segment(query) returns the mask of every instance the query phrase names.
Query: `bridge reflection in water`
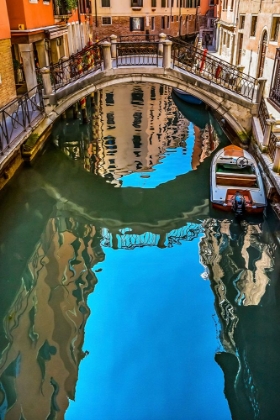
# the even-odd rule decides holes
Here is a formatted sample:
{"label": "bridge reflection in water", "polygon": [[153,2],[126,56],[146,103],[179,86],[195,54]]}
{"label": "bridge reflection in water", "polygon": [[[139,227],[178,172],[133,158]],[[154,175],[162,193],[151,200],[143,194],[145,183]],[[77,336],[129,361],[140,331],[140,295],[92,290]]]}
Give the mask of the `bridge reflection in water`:
{"label": "bridge reflection in water", "polygon": [[[70,120],[54,130],[53,140],[63,150],[63,154],[51,146],[35,162],[33,168],[25,169],[15,178],[1,203],[1,214],[7,221],[13,207],[14,230],[8,225],[0,228],[1,248],[1,320],[0,407],[1,419],[55,419],[70,418],[130,419],[151,418],[156,413],[159,418],[212,418],[224,420],[231,417],[223,398],[223,387],[233,419],[271,419],[279,407],[277,385],[280,374],[278,351],[279,333],[278,268],[277,264],[278,252],[271,227],[266,222],[237,224],[232,220],[222,219],[220,213],[209,213],[208,190],[209,157],[211,150],[226,141],[215,134],[215,129],[195,127],[182,117],[170,99],[170,91],[161,91],[159,86],[131,86],[135,103],[124,117],[120,109],[112,107],[112,98],[117,99],[117,92],[103,92],[93,114],[93,136],[88,127],[79,126],[76,133]],[[106,313],[124,323],[125,333],[117,337],[104,329]],[[150,109],[142,105],[145,99],[141,92],[162,92],[149,126]],[[143,181],[142,188],[121,188],[126,177],[133,177],[136,172]],[[116,278],[117,266],[122,266],[122,260],[135,267],[128,277]],[[174,167],[170,167],[170,179],[163,178],[157,166],[164,166],[167,172],[177,149],[182,151]],[[112,339],[110,353],[102,360],[102,343]],[[99,369],[110,377],[108,388],[103,388]],[[146,316],[150,334],[145,337],[140,336]],[[214,296],[216,331],[212,318],[214,309],[208,285],[207,278]],[[130,368],[139,364],[144,370],[138,377]],[[226,376],[223,384],[215,359]],[[143,310],[146,306],[154,308],[154,316]],[[116,142],[108,145],[108,130]],[[151,359],[146,370],[143,355]],[[97,290],[107,294],[104,303]],[[130,299],[121,302],[122,291]],[[69,400],[77,399],[67,410]],[[180,138],[175,137],[178,125]],[[110,301],[110,290],[114,291]]]}

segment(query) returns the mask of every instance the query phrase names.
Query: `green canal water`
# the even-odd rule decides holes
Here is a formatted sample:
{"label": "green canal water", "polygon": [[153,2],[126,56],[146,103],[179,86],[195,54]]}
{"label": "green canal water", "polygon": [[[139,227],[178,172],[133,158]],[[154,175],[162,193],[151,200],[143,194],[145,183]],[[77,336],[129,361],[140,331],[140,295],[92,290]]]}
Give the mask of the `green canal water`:
{"label": "green canal water", "polygon": [[0,194],[0,420],[82,419],[87,420],[277,420],[280,416],[280,339],[278,222],[269,206],[264,217],[236,222],[231,215],[214,211],[209,204],[209,172],[212,153],[229,143],[210,111],[185,105],[164,86],[147,84],[130,84],[106,89],[88,100],[89,124],[83,124],[81,115],[75,121],[71,111],[55,125],[46,147],[31,165],[21,168]]}

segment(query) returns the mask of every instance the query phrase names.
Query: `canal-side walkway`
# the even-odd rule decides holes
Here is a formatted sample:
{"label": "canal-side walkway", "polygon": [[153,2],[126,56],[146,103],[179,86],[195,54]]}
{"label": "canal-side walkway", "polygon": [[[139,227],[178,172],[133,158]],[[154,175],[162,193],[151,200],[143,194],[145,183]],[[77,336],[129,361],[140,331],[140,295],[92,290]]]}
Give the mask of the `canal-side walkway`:
{"label": "canal-side walkway", "polygon": [[0,189],[13,174],[22,162],[21,153],[22,146],[32,134],[32,133],[45,117],[45,113],[41,89],[35,88],[23,95],[13,101],[0,110],[0,136],[1,140],[0,145],[0,173],[2,173],[2,177],[0,177]]}

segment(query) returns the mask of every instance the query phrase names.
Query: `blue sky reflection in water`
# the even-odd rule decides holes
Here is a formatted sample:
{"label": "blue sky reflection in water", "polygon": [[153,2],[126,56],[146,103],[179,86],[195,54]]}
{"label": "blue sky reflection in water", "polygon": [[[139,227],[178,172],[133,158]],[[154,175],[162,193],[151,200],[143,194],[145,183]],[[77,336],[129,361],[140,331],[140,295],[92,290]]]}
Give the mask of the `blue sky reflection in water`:
{"label": "blue sky reflection in water", "polygon": [[[217,335],[213,293],[209,281],[202,279],[204,268],[199,261],[199,236],[190,241],[181,240],[169,247],[147,246],[130,250],[103,248],[105,260],[96,266],[98,283],[87,301],[91,312],[86,324],[84,350],[90,353],[80,363],[75,402],[70,401],[65,420],[72,420],[76,418],[106,420],[202,420],[210,419],[226,420],[231,418],[227,401],[224,395],[224,374],[214,359],[216,351],[222,349]],[[157,163],[144,170],[123,173],[119,179],[121,187],[154,188],[192,170],[194,149],[196,138],[194,125],[190,122],[187,131],[186,144],[178,147],[165,147],[158,157]]]}
{"label": "blue sky reflection in water", "polygon": [[157,165],[153,166],[153,172],[135,172],[121,177],[122,187],[131,187],[135,186],[143,188],[154,188],[163,183],[176,178],[176,176],[183,174],[192,170],[192,157],[195,138],[194,127],[192,123],[190,123],[186,150],[182,147],[166,149],[164,155]]}
{"label": "blue sky reflection in water", "polygon": [[81,362],[76,391],[76,401],[70,403],[66,416],[66,420],[71,420],[76,418],[106,420],[181,420],[189,419],[194,420],[215,419],[226,420],[231,418],[226,400],[223,393],[224,383],[223,373],[214,360],[214,356],[219,346],[214,317],[213,295],[208,281],[203,280],[201,276],[204,269],[198,260],[198,248],[199,238],[169,248],[145,247],[131,251],[106,249],[105,261],[97,266],[103,270],[97,274],[98,284],[88,301],[91,311],[86,327],[84,349],[89,351],[89,355]]}

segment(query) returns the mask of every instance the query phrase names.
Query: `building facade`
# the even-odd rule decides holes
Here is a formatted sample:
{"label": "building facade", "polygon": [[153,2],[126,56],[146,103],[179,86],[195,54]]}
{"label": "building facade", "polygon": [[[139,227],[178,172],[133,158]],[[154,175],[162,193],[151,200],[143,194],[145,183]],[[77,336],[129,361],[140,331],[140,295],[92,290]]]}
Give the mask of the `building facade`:
{"label": "building facade", "polygon": [[93,32],[99,40],[109,36],[112,34],[119,35],[151,35],[163,32],[168,35],[184,37],[185,36],[195,36],[199,31],[199,12],[200,0],[129,0],[120,7],[119,0],[98,0],[93,3],[93,8],[92,12],[93,18]]}
{"label": "building facade", "polygon": [[81,0],[78,2],[67,0],[57,1],[45,0],[42,2],[38,0],[19,0],[19,2],[15,2],[11,0],[6,0],[10,26],[10,35],[12,43],[12,51],[14,67],[14,75],[17,87],[18,93],[31,90],[37,85],[36,68],[47,66],[52,63],[56,63],[63,57],[67,57],[85,47],[89,41],[90,9],[87,5],[86,0]]}
{"label": "building facade", "polygon": [[222,6],[217,25],[217,52],[219,57],[235,65],[239,65],[243,71],[256,78],[262,77],[266,79],[264,95],[268,98],[270,95],[270,90],[275,79],[274,64],[277,51],[279,44],[280,9],[272,0],[265,2],[255,2],[251,0],[222,0],[221,6]]}

